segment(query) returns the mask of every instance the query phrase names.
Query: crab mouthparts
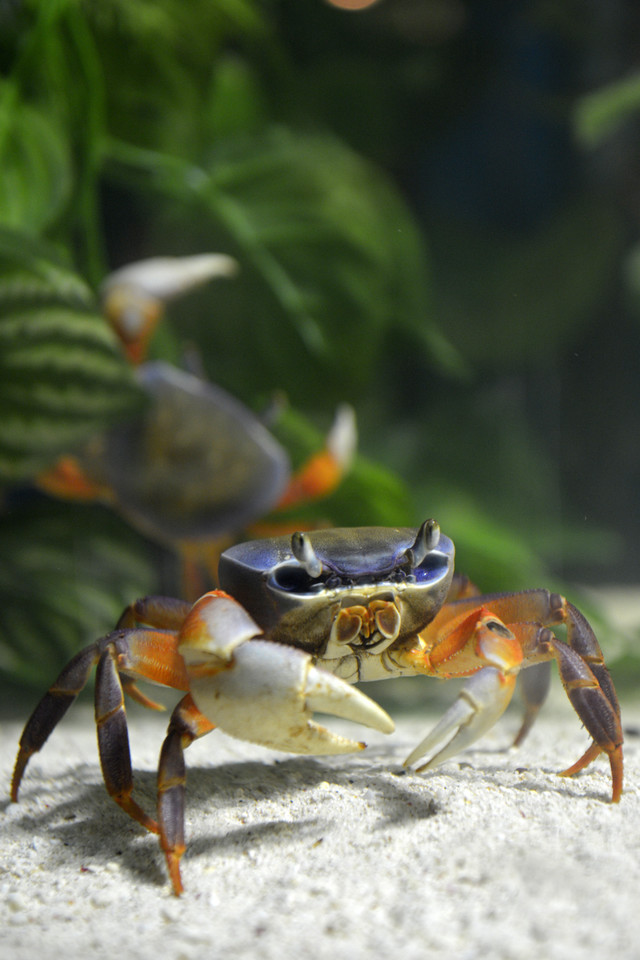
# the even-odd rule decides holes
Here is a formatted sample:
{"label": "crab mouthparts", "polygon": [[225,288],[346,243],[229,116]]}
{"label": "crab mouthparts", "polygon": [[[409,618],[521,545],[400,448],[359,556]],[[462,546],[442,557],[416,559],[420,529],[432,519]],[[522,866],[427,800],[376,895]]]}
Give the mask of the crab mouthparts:
{"label": "crab mouthparts", "polygon": [[388,600],[376,599],[366,604],[356,604],[342,608],[338,613],[332,626],[331,639],[339,645],[349,645],[359,640],[361,645],[373,651],[379,645],[387,647],[398,636],[401,624],[401,616],[395,604]]}

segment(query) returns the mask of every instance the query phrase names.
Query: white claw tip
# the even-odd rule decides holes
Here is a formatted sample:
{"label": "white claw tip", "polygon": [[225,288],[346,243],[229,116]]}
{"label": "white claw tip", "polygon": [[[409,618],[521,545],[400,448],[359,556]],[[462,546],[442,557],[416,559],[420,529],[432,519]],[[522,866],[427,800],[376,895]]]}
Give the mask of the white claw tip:
{"label": "white claw tip", "polygon": [[337,408],[334,420],[326,439],[326,447],[334,459],[344,472],[350,467],[354,458],[357,446],[357,431],[355,411],[349,404],[342,404]]}
{"label": "white claw tip", "polygon": [[310,710],[327,713],[365,725],[387,734],[392,733],[395,729],[393,721],[380,706],[360,691],[326,671],[311,667],[308,672],[305,689],[306,704]]}

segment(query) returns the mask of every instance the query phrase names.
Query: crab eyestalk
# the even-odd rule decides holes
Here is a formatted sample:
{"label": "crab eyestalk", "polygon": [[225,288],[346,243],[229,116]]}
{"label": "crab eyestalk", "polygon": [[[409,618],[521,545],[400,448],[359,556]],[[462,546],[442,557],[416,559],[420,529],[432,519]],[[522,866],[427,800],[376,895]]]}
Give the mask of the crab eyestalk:
{"label": "crab eyestalk", "polygon": [[322,564],[315,551],[308,536],[301,532],[297,532],[292,535],[291,548],[294,557],[301,565],[309,576],[315,579],[321,575],[323,569]]}
{"label": "crab eyestalk", "polygon": [[418,567],[429,553],[438,546],[440,538],[440,528],[438,523],[433,519],[427,519],[420,527],[413,545],[405,552],[404,557],[412,569]]}

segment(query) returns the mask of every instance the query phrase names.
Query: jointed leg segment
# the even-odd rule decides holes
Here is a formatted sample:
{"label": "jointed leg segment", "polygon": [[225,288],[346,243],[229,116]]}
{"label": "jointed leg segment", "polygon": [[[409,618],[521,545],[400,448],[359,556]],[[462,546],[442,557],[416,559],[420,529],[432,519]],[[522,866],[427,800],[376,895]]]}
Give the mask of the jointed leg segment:
{"label": "jointed leg segment", "polygon": [[95,695],[95,715],[100,759],[104,782],[108,793],[122,809],[151,832],[158,832],[158,826],[132,798],[133,778],[123,690],[118,671],[116,650],[114,644],[109,644],[101,655],[97,665]]}
{"label": "jointed leg segment", "polygon": [[31,756],[41,749],[51,733],[63,717],[87,682],[89,675],[99,656],[98,644],[94,644],[79,652],[67,665],[37,705],[27,723],[21,737],[11,785],[11,800],[17,802],[20,784],[25,770]]}
{"label": "jointed leg segment", "polygon": [[183,751],[196,739],[210,732],[214,727],[198,710],[188,693],[174,709],[160,756],[158,772],[158,816],[161,848],[164,852],[175,895],[179,895],[183,890],[180,872],[180,860],[185,850],[184,819],[186,771]]}

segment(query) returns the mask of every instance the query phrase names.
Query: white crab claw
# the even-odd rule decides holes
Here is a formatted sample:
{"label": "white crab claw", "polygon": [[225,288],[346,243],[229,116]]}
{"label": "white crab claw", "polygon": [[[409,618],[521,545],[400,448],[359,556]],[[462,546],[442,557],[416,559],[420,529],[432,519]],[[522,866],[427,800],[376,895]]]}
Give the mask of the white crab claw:
{"label": "white crab claw", "polygon": [[487,667],[473,675],[460,692],[456,700],[435,727],[407,758],[404,765],[409,766],[426,755],[431,755],[427,762],[418,768],[417,772],[433,768],[455,755],[476,741],[495,724],[511,700],[516,680],[516,675],[506,676],[496,668]]}
{"label": "white crab claw", "polygon": [[126,287],[164,301],[171,299],[217,277],[231,277],[238,271],[238,262],[226,254],[209,253],[180,257],[158,257],[130,263],[108,275],[103,284],[102,291],[104,296],[116,287]]}
{"label": "white crab claw", "polygon": [[355,721],[387,733],[393,730],[393,722],[384,710],[363,694],[338,678],[314,667],[310,656],[295,648],[260,640],[253,640],[239,644],[234,650],[232,662],[220,669],[218,658],[214,658],[209,674],[202,657],[197,668],[190,673],[190,690],[197,707],[213,724],[232,736],[292,753],[319,754],[344,753],[362,749],[363,744],[338,735],[314,722],[311,713],[315,710]]}
{"label": "white crab claw", "polygon": [[226,254],[209,253],[180,257],[159,257],[131,263],[109,274],[102,284],[101,295],[104,311],[118,333],[126,342],[141,336],[162,311],[165,303],[213,279],[233,276],[239,269],[238,262]]}

